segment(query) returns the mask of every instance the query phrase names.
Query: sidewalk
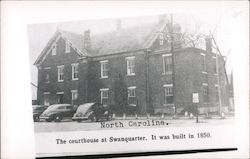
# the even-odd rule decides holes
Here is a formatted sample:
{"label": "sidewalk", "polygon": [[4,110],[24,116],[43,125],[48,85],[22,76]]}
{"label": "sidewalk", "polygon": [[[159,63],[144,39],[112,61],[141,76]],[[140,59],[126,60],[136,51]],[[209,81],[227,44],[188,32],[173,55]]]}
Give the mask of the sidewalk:
{"label": "sidewalk", "polygon": [[[153,115],[148,117],[145,115],[146,116],[141,116],[135,117],[137,116],[133,116],[129,115],[131,116],[126,116],[125,118],[122,116],[115,116],[114,120],[145,120],[149,119],[160,120],[192,120],[196,118],[196,116],[191,117],[187,116],[182,116],[178,115],[174,117],[175,116],[169,116]],[[204,119],[208,120],[213,119],[222,119],[221,116],[217,115],[210,115],[207,117],[204,115],[198,115],[199,119]],[[230,114],[225,114],[225,119],[230,118],[234,118],[234,115]]]}

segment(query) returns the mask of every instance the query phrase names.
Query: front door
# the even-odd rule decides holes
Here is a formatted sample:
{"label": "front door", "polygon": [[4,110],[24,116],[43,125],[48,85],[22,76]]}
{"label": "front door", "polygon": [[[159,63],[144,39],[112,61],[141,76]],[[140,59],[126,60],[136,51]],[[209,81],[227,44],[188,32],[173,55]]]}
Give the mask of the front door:
{"label": "front door", "polygon": [[63,102],[63,94],[57,94],[57,102],[58,104],[62,104]]}

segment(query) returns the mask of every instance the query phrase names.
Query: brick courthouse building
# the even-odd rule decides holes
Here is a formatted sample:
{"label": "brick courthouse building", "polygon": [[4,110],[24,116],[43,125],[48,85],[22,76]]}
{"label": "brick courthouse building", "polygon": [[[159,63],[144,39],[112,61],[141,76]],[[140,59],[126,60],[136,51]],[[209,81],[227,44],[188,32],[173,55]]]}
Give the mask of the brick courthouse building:
{"label": "brick courthouse building", "polygon": [[112,104],[115,106],[115,98],[121,94],[121,91],[116,94],[115,87],[115,83],[122,82],[126,89],[123,89],[128,105],[134,107],[139,113],[143,114],[147,112],[154,113],[179,113],[183,110],[192,109],[193,105],[192,98],[192,93],[199,93],[199,102],[198,106],[201,113],[208,112],[218,112],[220,101],[223,109],[226,110],[228,105],[227,84],[227,76],[225,72],[223,57],[212,52],[212,42],[210,38],[206,39],[206,50],[185,46],[181,40],[181,29],[179,25],[175,24],[172,26],[169,21],[162,15],[157,22],[138,26],[123,28],[122,24],[122,20],[113,20],[117,30],[93,36],[91,30],[85,30],[83,35],[60,30],[57,30],[35,62],[38,69],[38,82],[37,99],[42,104],[49,105],[57,103],[66,103],[81,104],[87,102],[100,102],[104,104]]}

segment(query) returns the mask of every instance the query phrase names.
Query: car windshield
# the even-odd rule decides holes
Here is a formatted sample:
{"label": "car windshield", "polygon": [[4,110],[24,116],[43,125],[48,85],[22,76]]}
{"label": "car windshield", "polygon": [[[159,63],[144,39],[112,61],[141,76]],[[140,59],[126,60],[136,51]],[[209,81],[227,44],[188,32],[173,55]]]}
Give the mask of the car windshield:
{"label": "car windshield", "polygon": [[94,105],[94,103],[85,103],[87,104],[80,105],[77,110],[77,113],[81,112],[82,113],[86,113],[89,109],[90,107]]}
{"label": "car windshield", "polygon": [[45,107],[41,106],[33,106],[32,109],[33,107],[33,111],[41,110]]}
{"label": "car windshield", "polygon": [[57,105],[52,105],[47,108],[44,112],[45,113],[49,112],[50,111],[56,110],[60,107],[62,107],[69,106],[69,105],[55,104]]}

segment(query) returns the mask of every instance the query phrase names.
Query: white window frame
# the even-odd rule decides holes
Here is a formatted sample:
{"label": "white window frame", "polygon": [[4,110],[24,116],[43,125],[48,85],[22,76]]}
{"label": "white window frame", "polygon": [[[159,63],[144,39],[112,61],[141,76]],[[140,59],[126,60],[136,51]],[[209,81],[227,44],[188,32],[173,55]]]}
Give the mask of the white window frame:
{"label": "white window frame", "polygon": [[207,74],[207,70],[206,61],[206,54],[202,53],[200,54],[202,57],[202,66],[203,66],[204,63],[204,67],[202,67],[202,71],[202,73]]}
{"label": "white window frame", "polygon": [[[164,105],[173,105],[173,103],[166,103],[165,104],[166,100],[165,98],[169,97],[173,97],[173,89],[173,84],[165,84],[164,86],[163,84],[164,92]],[[166,91],[167,88],[171,88],[172,90],[172,91]]]}
{"label": "white window frame", "polygon": [[214,74],[217,75],[218,75],[218,71],[216,70],[218,70],[217,66],[218,68],[217,63],[217,57],[215,56],[211,57],[213,58],[214,61],[215,59],[215,70]]}
{"label": "white window frame", "polygon": [[47,71],[45,75],[45,81],[46,79],[45,83],[50,83],[50,75]]}
{"label": "white window frame", "polygon": [[166,64],[165,57],[171,57],[171,64],[168,65],[172,65],[173,63],[172,58],[172,54],[164,54],[162,55],[163,65],[163,74],[162,72],[163,75],[168,74],[172,74],[172,70],[167,72],[165,65]]}
{"label": "white window frame", "polygon": [[[73,105],[73,101],[79,100],[78,99],[78,90],[71,90],[71,102]],[[76,94],[76,99],[73,98],[75,98],[74,94]]]}
{"label": "white window frame", "polygon": [[70,53],[70,44],[67,40],[65,43],[65,53]]}
{"label": "white window frame", "polygon": [[[134,76],[135,75],[135,56],[130,56],[132,57],[126,57],[127,65],[127,76]],[[133,72],[131,71],[132,69],[129,68],[129,64],[130,60],[133,60],[134,64],[133,68],[132,66],[133,70]]]}
{"label": "white window frame", "polygon": [[51,51],[52,52],[52,56],[56,55],[57,49],[57,44],[55,42],[52,46]]}
{"label": "white window frame", "polygon": [[[108,101],[109,97],[109,88],[102,88],[101,90],[100,88],[101,96],[101,104],[103,104],[103,99],[107,99]],[[103,96],[103,92],[104,92],[107,91],[107,97],[105,97]]]}
{"label": "white window frame", "polygon": [[[72,69],[72,80],[78,80],[79,74],[79,64],[77,63],[73,63],[72,65],[71,63]],[[75,73],[77,74],[77,77],[74,77]],[[75,69],[76,67],[76,71]]]}
{"label": "white window frame", "polygon": [[56,94],[64,94],[64,92],[56,92]]}
{"label": "white window frame", "polygon": [[[59,95],[63,94],[64,96],[64,92],[58,92],[55,94]],[[58,100],[58,95],[56,101],[57,99],[57,103],[59,103]]]}
{"label": "white window frame", "polygon": [[[164,86],[163,84],[164,90],[164,95],[167,96],[173,96],[173,84],[165,84]],[[164,88],[171,88],[172,89],[172,93],[170,94],[169,95],[170,91],[169,91],[167,95],[166,93],[166,89]]]}
{"label": "white window frame", "polygon": [[[58,70],[57,72],[59,73],[57,73],[58,77],[58,82],[63,82],[64,80],[64,65],[59,65],[61,66],[57,66]],[[62,79],[60,78],[62,75]],[[59,70],[63,69],[62,70],[62,71]],[[60,77],[60,75],[61,75],[61,76]]]}
{"label": "white window frame", "polygon": [[[100,65],[101,65],[101,78],[108,78],[108,60],[103,60],[103,61],[100,61]],[[104,75],[104,71],[106,71],[106,75]],[[103,69],[106,67],[106,70]],[[106,66],[105,65],[106,65]],[[105,67],[104,67],[105,66]]]}
{"label": "white window frame", "polygon": [[[136,86],[130,86],[132,87],[128,87],[128,98],[132,97],[132,98],[136,97]],[[134,96],[131,96],[129,91],[130,91],[133,90],[134,92]]]}
{"label": "white window frame", "polygon": [[[50,83],[50,73],[46,71],[51,69],[51,67],[45,67],[44,70],[46,70],[45,75],[45,83]],[[47,77],[48,77],[48,78],[47,79]]]}
{"label": "white window frame", "polygon": [[[136,106],[137,105],[136,98],[136,86],[130,86],[132,87],[128,87],[128,104],[131,106]],[[130,103],[132,98],[133,99],[136,100],[134,102],[136,103],[131,102],[133,103]],[[130,92],[131,94],[131,92],[129,91],[134,91],[131,96]]]}

